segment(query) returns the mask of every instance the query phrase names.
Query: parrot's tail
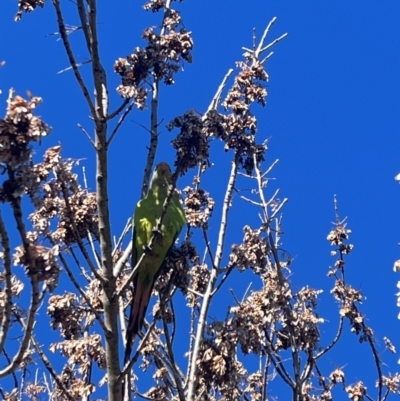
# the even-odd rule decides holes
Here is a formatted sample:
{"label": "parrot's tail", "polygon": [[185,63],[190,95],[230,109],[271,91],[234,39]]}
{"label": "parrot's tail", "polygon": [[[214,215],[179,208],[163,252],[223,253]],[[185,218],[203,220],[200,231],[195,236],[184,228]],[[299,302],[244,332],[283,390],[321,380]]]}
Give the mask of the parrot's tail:
{"label": "parrot's tail", "polygon": [[134,294],[133,301],[131,308],[129,321],[126,333],[126,347],[125,351],[124,364],[126,364],[130,359],[131,353],[136,336],[141,330],[143,325],[146,312],[150,299],[152,291],[152,285],[148,285],[144,291],[138,279],[135,284]]}

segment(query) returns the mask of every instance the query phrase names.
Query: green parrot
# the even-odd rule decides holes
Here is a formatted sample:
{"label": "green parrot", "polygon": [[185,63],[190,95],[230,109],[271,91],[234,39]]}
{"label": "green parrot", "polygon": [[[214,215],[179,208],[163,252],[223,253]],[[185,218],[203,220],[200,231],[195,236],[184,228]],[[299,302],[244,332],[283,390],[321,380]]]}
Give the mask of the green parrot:
{"label": "green parrot", "polygon": [[[161,228],[161,235],[157,236],[153,246],[143,260],[133,280],[134,286],[133,298],[126,335],[125,363],[129,360],[135,336],[140,332],[142,327],[154,284],[179,234],[186,223],[185,213],[179,201],[178,194],[174,193],[164,216]],[[146,196],[138,202],[133,218],[133,236],[132,267],[136,266],[150,241],[153,235],[153,231],[162,215],[163,205],[169,191],[169,187],[172,183],[172,174],[169,165],[162,161],[156,167],[151,180],[150,187]]]}

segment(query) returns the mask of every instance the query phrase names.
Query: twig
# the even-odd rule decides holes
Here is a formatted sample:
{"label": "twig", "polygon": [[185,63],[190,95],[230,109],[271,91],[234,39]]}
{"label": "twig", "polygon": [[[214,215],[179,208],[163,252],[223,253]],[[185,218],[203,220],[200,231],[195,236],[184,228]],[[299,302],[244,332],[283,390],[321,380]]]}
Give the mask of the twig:
{"label": "twig", "polygon": [[[300,384],[301,380],[300,371],[301,366],[300,363],[300,358],[295,339],[296,338],[293,326],[289,323],[293,320],[293,311],[289,302],[286,306],[283,306],[286,317],[289,322],[287,326],[289,331],[289,338],[291,346],[293,367],[295,378],[295,383]],[[266,223],[272,219],[268,217],[268,211],[263,189],[262,178],[258,161],[254,153],[253,158],[255,169],[258,185],[258,190],[261,201],[263,205],[263,211]],[[286,281],[282,273],[282,266],[281,268],[279,257],[272,234],[270,229],[268,229],[268,238],[271,251],[275,261],[279,284],[283,288]],[[280,211],[282,206],[286,203],[287,199],[285,199],[278,208]],[[296,387],[294,390],[296,393],[301,390]]]}
{"label": "twig", "polygon": [[89,242],[91,247],[92,253],[96,261],[96,263],[99,270],[101,267],[100,259],[94,244],[93,238],[91,233],[87,229],[87,234]]}
{"label": "twig", "polygon": [[269,367],[271,363],[271,357],[268,353],[267,355],[264,370],[264,384],[263,388],[262,401],[267,401],[267,393],[268,377],[268,373]]}
{"label": "twig", "polygon": [[277,17],[273,17],[271,21],[269,23],[264,31],[259,43],[259,44],[254,52],[254,55],[257,60],[262,52],[262,48],[265,40],[272,26],[275,22],[277,19]]}
{"label": "twig", "polygon": [[262,179],[263,178],[270,173],[279,162],[279,159],[276,159],[268,168],[262,175]]}
{"label": "twig", "polygon": [[[261,49],[260,53],[262,53],[266,51],[268,49],[276,44],[283,39],[288,36],[288,33],[285,33],[281,35],[281,36],[274,40],[269,44],[263,48]],[[268,56],[267,56],[268,58],[270,57]]]}
{"label": "twig", "polygon": [[121,116],[118,121],[112,133],[107,142],[107,146],[109,146],[114,138],[125,119],[131,111],[135,104],[133,101],[132,101]]}
{"label": "twig", "polygon": [[106,335],[108,334],[108,331],[105,325],[103,320],[100,315],[93,306],[90,300],[82,289],[80,285],[76,280],[67,262],[61,252],[59,255],[58,255],[68,276],[75,287],[85,301],[88,306],[93,314],[95,315],[96,319]]}
{"label": "twig", "polygon": [[223,251],[227,225],[233,190],[235,184],[239,159],[239,155],[236,154],[233,161],[230,175],[224,200],[216,253],[207,288],[204,294],[202,305],[196,332],[196,337],[193,352],[190,357],[190,367],[188,385],[188,401],[195,401],[196,385],[196,375],[198,366],[197,362],[199,357],[201,345],[203,339],[203,335],[206,323],[207,314],[213,294],[213,290],[216,282]]}
{"label": "twig", "polygon": [[[70,70],[73,69],[70,65],[69,67],[64,68],[58,71],[57,74],[61,74]],[[91,60],[87,60],[85,61],[80,63],[76,63],[76,67],[80,67],[86,64],[92,63],[91,62]]]}
{"label": "twig", "polygon": [[150,143],[148,148],[148,152],[146,160],[146,163],[142,185],[141,196],[143,199],[146,195],[149,187],[150,178],[153,166],[158,145],[158,92],[159,86],[158,81],[156,78],[152,84],[151,116],[150,119],[151,119],[150,124],[151,124],[150,131]]}
{"label": "twig", "polygon": [[[53,170],[57,180],[59,180],[61,187],[62,192],[64,196],[65,205],[70,219],[73,232],[79,248],[84,258],[92,272],[95,277],[102,282],[104,282],[104,278],[99,274],[90,257],[84,245],[81,237],[76,225],[75,218],[71,205],[69,201],[69,195],[63,179],[59,175],[57,170]],[[61,173],[63,173],[63,166],[61,166]]]}
{"label": "twig", "polygon": [[345,317],[341,316],[339,322],[338,330],[332,342],[320,352],[314,356],[315,360],[319,359],[321,357],[332,349],[339,340],[341,336],[343,328],[344,318]]}
{"label": "twig", "polygon": [[200,298],[203,298],[203,294],[200,293],[188,287],[187,290],[188,291],[192,293]]}
{"label": "twig", "polygon": [[296,384],[291,377],[287,371],[281,359],[278,354],[274,355],[277,361],[276,362],[272,354],[271,355],[271,361],[273,364],[277,372],[284,382],[285,382],[293,389],[295,388]]}
{"label": "twig", "polygon": [[74,72],[76,79],[78,83],[81,88],[83,95],[86,100],[92,115],[95,116],[95,109],[87,88],[81,75],[76,62],[75,57],[73,53],[71,48],[62,13],[59,0],[52,0],[53,5],[56,11],[57,19],[60,35],[62,39],[71,66]]}
{"label": "twig", "polygon": [[327,393],[328,391],[329,393],[330,389],[329,385],[326,384],[326,381],[324,376],[319,368],[318,364],[316,362],[315,365],[315,369],[318,375],[318,382],[321,383],[322,386]]}
{"label": "twig", "polygon": [[[29,346],[30,338],[31,338],[36,318],[36,313],[39,306],[40,299],[39,290],[38,272],[35,259],[32,254],[30,244],[28,240],[25,225],[23,221],[23,215],[21,205],[21,197],[13,197],[11,200],[11,204],[18,231],[24,248],[25,254],[29,263],[27,267],[27,274],[30,280],[32,290],[31,295],[29,310],[25,332],[20,347],[12,361],[7,367],[0,371],[0,378],[3,378],[19,368],[25,354]],[[9,171],[10,182],[14,180],[14,176],[12,171]]]}
{"label": "twig", "polygon": [[230,68],[224,77],[213,98],[206,112],[203,117],[204,120],[206,118],[208,113],[212,110],[217,110],[219,105],[221,96],[224,89],[226,85],[227,81],[234,70]]}
{"label": "twig", "polygon": [[163,318],[164,335],[165,334],[167,350],[167,354],[170,361],[170,364],[176,387],[178,391],[180,401],[185,401],[185,396],[184,391],[182,385],[181,379],[178,372],[176,368],[176,363],[172,346],[171,338],[169,332],[167,323],[166,323]]}
{"label": "twig", "polygon": [[270,218],[270,222],[271,221],[281,212],[281,210],[288,201],[288,198],[284,198],[278,206],[274,211]]}
{"label": "twig", "polygon": [[117,116],[124,108],[129,102],[129,99],[125,99],[123,102],[114,112],[110,113],[105,117],[106,121],[110,120]]}
{"label": "twig", "polygon": [[[150,179],[151,174],[158,145],[158,113],[159,91],[159,79],[155,76],[153,81],[151,85],[152,89],[151,109],[150,124],[150,145],[148,149],[148,152],[142,185],[141,196],[143,199],[146,195],[148,190]],[[161,26],[160,38],[165,34],[166,25],[165,27],[165,21],[170,12],[171,2],[173,0],[166,0],[164,5],[164,9],[163,20]]]}
{"label": "twig", "polygon": [[187,364],[186,375],[186,379],[184,382],[184,387],[186,388],[188,383],[191,366],[190,362],[192,358],[194,343],[195,345],[195,307],[191,308],[191,317],[190,330],[189,337],[190,339],[188,356],[189,358],[189,363]]}
{"label": "twig", "polygon": [[210,247],[210,242],[208,238],[207,232],[203,226],[202,234],[203,233],[204,240],[206,245],[206,248],[212,264],[213,269],[217,269],[215,265],[214,264],[214,259],[211,248]]}
{"label": "twig", "polygon": [[232,271],[234,270],[233,267],[232,268],[228,268],[228,269],[225,273],[220,282],[217,286],[213,291],[213,295],[218,292],[228,278]]}
{"label": "twig", "polygon": [[116,244],[115,245],[112,255],[114,256],[117,251],[120,247],[126,235],[131,231],[132,227],[132,218],[128,218],[127,222]]}
{"label": "twig", "polygon": [[[94,81],[96,104],[96,113],[92,115],[96,118],[96,131],[99,132],[98,125],[101,119],[102,124],[106,122],[105,118],[108,113],[108,109],[109,101],[108,96],[106,74],[100,60],[97,30],[97,4],[96,0],[87,0],[88,8],[88,17],[89,23],[87,24],[85,20],[82,22],[84,33],[86,27],[88,31],[88,34],[84,36],[89,39],[87,46],[92,58],[92,73]],[[83,2],[83,0],[78,0],[78,4]],[[104,136],[103,140],[106,140]]]}
{"label": "twig", "polygon": [[[39,345],[36,341],[33,334],[31,338],[32,343],[44,365],[58,386],[70,401],[76,401],[72,395],[64,385],[60,377],[55,371],[50,361],[44,353]],[[16,318],[25,331],[28,329],[23,320],[19,315],[19,314],[15,313]]]}
{"label": "twig", "polygon": [[140,343],[134,356],[130,361],[123,369],[120,374],[118,378],[118,382],[121,383],[121,382],[139,358],[140,354],[140,353],[142,349],[146,343],[149,336],[150,336],[151,332],[155,326],[155,320],[150,326],[143,337]]}
{"label": "twig", "polygon": [[4,276],[6,285],[5,288],[5,298],[2,303],[3,303],[2,317],[1,321],[0,332],[0,350],[4,350],[4,346],[7,336],[10,325],[10,319],[12,304],[12,284],[11,275],[12,277],[11,268],[11,257],[10,244],[8,235],[1,213],[0,214],[0,233],[3,257],[3,265],[5,273]]}
{"label": "twig", "polygon": [[90,142],[95,149],[95,144],[93,140],[85,129],[82,125],[78,123],[77,125],[80,130],[81,128],[81,130]]}
{"label": "twig", "polygon": [[240,198],[256,206],[257,206],[261,207],[262,205],[261,203],[254,201],[246,197],[241,195]]}
{"label": "twig", "polygon": [[[128,260],[132,253],[133,244],[130,240],[123,254],[118,260],[114,268],[114,277],[118,277],[121,271],[125,264]],[[117,294],[120,294],[126,289],[130,282],[129,279],[124,285],[124,289]],[[135,267],[132,266],[133,270]],[[132,274],[132,280],[133,278],[134,274],[133,276]]]}

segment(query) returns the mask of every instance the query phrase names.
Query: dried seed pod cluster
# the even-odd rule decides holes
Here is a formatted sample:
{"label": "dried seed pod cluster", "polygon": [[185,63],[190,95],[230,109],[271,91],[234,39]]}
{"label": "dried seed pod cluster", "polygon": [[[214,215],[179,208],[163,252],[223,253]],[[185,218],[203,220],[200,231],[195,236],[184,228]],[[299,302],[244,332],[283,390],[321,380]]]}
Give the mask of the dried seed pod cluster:
{"label": "dried seed pod cluster", "polygon": [[24,11],[25,13],[34,11],[37,7],[43,8],[44,6],[45,0],[19,0],[18,3],[18,11],[14,18],[15,22],[21,20]]}
{"label": "dried seed pod cluster", "polygon": [[[183,62],[192,63],[192,57],[193,41],[190,34],[183,26],[179,12],[169,7],[165,14],[160,34],[152,28],[145,29],[142,37],[148,43],[146,47],[142,48],[138,47],[131,54],[124,58],[119,58],[114,65],[114,71],[121,76],[121,83],[117,88],[118,93],[123,97],[133,99],[139,110],[145,107],[148,92],[144,85],[146,80],[151,77],[157,81],[163,80],[165,84],[169,85],[174,84],[174,76],[179,70]],[[143,8],[147,11],[158,12],[165,9],[165,1],[147,2]]]}

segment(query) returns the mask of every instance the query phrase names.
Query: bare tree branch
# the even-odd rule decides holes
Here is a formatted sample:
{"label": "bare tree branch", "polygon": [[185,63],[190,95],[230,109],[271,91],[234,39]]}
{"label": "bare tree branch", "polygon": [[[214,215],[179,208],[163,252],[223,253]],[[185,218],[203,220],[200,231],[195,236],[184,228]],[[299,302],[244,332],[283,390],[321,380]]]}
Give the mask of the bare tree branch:
{"label": "bare tree branch", "polygon": [[110,136],[110,137],[107,142],[107,146],[109,146],[114,138],[125,119],[131,111],[135,104],[133,101],[132,101],[121,116],[118,121],[116,126]]}
{"label": "bare tree branch", "polygon": [[188,384],[188,401],[194,401],[196,392],[196,382],[197,364],[200,353],[200,349],[203,337],[208,311],[212,297],[218,274],[218,271],[222,257],[227,226],[229,209],[230,208],[233,190],[237,174],[239,157],[237,153],[233,161],[223,205],[222,215],[218,239],[217,248],[213,265],[205,294],[203,300],[196,332],[196,336],[194,345],[193,352],[190,356],[189,362],[190,366]]}
{"label": "bare tree branch", "polygon": [[[56,372],[50,361],[45,354],[39,345],[36,341],[34,336],[32,335],[31,339],[30,339],[45,367],[48,371],[59,388],[64,393],[68,400],[72,401],[76,401],[72,394],[68,390],[65,386]],[[26,332],[27,328],[22,318],[17,314],[15,315],[18,321]]]}
{"label": "bare tree branch", "polygon": [[0,330],[0,353],[4,348],[5,343],[10,325],[10,320],[12,304],[12,283],[11,260],[11,255],[9,239],[8,235],[1,213],[0,214],[0,233],[2,249],[4,263],[4,269],[5,273],[4,277],[6,285],[5,286],[5,298],[2,302],[5,308],[2,308],[2,312]]}
{"label": "bare tree branch", "polygon": [[106,117],[106,121],[108,121],[112,119],[118,115],[128,104],[129,103],[129,99],[125,99],[121,105],[113,112],[109,113]]}
{"label": "bare tree branch", "polygon": [[[5,377],[18,368],[23,360],[24,355],[28,348],[35,322],[36,313],[39,306],[40,299],[39,290],[38,272],[37,270],[36,261],[32,254],[29,241],[28,241],[26,233],[25,225],[23,221],[23,214],[21,206],[21,197],[14,198],[14,196],[11,201],[12,208],[17,227],[24,249],[26,255],[29,261],[29,265],[27,266],[29,279],[31,284],[31,296],[29,309],[26,326],[20,347],[17,353],[11,362],[7,367],[0,371],[0,378]],[[13,178],[12,173],[10,173],[12,180]]]}
{"label": "bare tree branch", "polygon": [[63,17],[59,0],[52,0],[53,5],[56,11],[58,25],[60,34],[69,59],[70,64],[74,72],[76,79],[78,83],[81,88],[83,95],[86,100],[92,115],[95,115],[95,109],[87,88],[81,75],[76,62],[75,57],[71,48]]}

